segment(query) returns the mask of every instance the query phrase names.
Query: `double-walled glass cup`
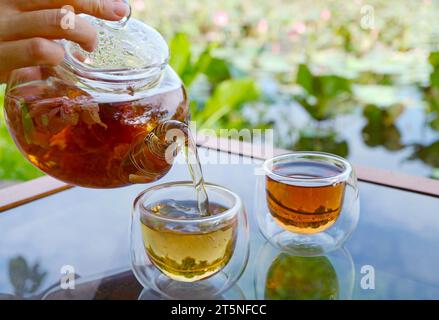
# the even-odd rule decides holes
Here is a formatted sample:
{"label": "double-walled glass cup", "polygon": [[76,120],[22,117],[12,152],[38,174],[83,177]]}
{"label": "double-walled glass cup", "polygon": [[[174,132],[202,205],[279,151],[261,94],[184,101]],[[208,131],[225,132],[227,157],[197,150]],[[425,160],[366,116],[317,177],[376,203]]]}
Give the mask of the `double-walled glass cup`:
{"label": "double-walled glass cup", "polygon": [[209,216],[194,215],[193,217],[164,212],[157,213],[157,204],[175,203],[180,204],[197,201],[192,182],[173,182],[154,186],[141,193],[134,202],[131,225],[131,260],[133,272],[139,281],[144,287],[154,291],[164,298],[173,299],[186,299],[190,298],[215,299],[235,284],[246,267],[249,253],[249,231],[246,213],[241,200],[236,194],[220,186],[208,183],[204,184],[211,204],[219,205],[225,210]]}
{"label": "double-walled glass cup", "polygon": [[317,255],[329,252],[341,247],[355,229],[359,219],[359,195],[356,177],[351,165],[345,159],[331,154],[315,152],[297,152],[278,156],[266,161],[263,165],[263,174],[258,176],[255,198],[255,211],[261,232],[270,242],[281,249],[297,255]]}

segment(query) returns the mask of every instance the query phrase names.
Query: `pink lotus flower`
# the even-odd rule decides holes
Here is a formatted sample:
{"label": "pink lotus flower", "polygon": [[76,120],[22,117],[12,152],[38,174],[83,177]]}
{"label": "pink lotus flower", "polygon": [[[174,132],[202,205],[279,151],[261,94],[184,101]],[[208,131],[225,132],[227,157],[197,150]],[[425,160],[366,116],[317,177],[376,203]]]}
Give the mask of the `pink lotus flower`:
{"label": "pink lotus flower", "polygon": [[325,9],[321,11],[320,16],[322,20],[327,21],[331,19],[332,14],[330,10],[326,9]]}
{"label": "pink lotus flower", "polygon": [[294,40],[295,39],[300,35],[304,34],[306,31],[306,25],[302,22],[297,22],[293,24],[290,31],[288,32],[288,36],[289,38]]}
{"label": "pink lotus flower", "polygon": [[262,34],[268,33],[267,32],[269,28],[268,21],[265,19],[261,19],[258,23],[257,27],[257,31]]}
{"label": "pink lotus flower", "polygon": [[133,9],[136,11],[140,12],[144,11],[146,7],[145,2],[144,0],[134,0],[132,3]]}
{"label": "pink lotus flower", "polygon": [[214,16],[213,21],[216,26],[220,27],[224,27],[228,25],[229,23],[229,17],[226,11],[218,11]]}
{"label": "pink lotus flower", "polygon": [[298,34],[304,34],[306,31],[306,25],[302,22],[296,22],[298,23],[294,23],[292,27],[292,31]]}

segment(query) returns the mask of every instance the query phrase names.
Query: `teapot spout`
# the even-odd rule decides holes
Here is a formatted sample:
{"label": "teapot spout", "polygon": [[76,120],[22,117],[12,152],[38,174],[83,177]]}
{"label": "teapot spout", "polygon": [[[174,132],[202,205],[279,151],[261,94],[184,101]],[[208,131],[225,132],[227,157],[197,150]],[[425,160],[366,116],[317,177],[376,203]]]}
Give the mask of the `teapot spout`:
{"label": "teapot spout", "polygon": [[143,138],[134,143],[125,159],[122,163],[121,173],[124,180],[128,183],[149,183],[160,179],[171,169],[173,162],[179,151],[181,145],[186,142],[186,138],[188,134],[188,126],[182,122],[174,120],[168,120],[161,123],[152,131]]}

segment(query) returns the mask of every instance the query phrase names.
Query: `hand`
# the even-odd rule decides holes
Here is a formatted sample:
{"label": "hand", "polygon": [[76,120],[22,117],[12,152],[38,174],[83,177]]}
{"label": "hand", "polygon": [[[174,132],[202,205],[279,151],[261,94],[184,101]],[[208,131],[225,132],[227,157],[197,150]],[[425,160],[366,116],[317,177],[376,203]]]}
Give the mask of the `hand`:
{"label": "hand", "polygon": [[0,0],[0,83],[5,82],[10,72],[15,69],[32,66],[43,65],[58,65],[64,59],[64,51],[62,46],[52,40],[59,39],[67,39],[75,42],[88,51],[92,51],[96,45],[97,37],[94,27],[87,21],[76,15],[74,29],[62,28],[62,20],[66,12],[60,9],[68,5],[74,8],[76,14],[83,13],[107,20],[118,21],[129,14],[129,7],[121,0]]}

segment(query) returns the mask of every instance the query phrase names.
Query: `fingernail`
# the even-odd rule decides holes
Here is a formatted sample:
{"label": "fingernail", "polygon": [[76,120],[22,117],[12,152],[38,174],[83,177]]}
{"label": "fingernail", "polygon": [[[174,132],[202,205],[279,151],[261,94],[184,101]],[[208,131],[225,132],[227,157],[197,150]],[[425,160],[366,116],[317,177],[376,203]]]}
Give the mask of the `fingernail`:
{"label": "fingernail", "polygon": [[82,46],[85,51],[92,52],[96,49],[97,45],[97,41],[92,42],[94,43],[89,43],[85,44]]}
{"label": "fingernail", "polygon": [[96,49],[96,45],[90,45],[92,46],[87,46],[89,47],[85,50],[91,53]]}
{"label": "fingernail", "polygon": [[128,16],[130,11],[129,6],[122,2],[114,2],[113,5],[113,10],[114,14],[121,18]]}

